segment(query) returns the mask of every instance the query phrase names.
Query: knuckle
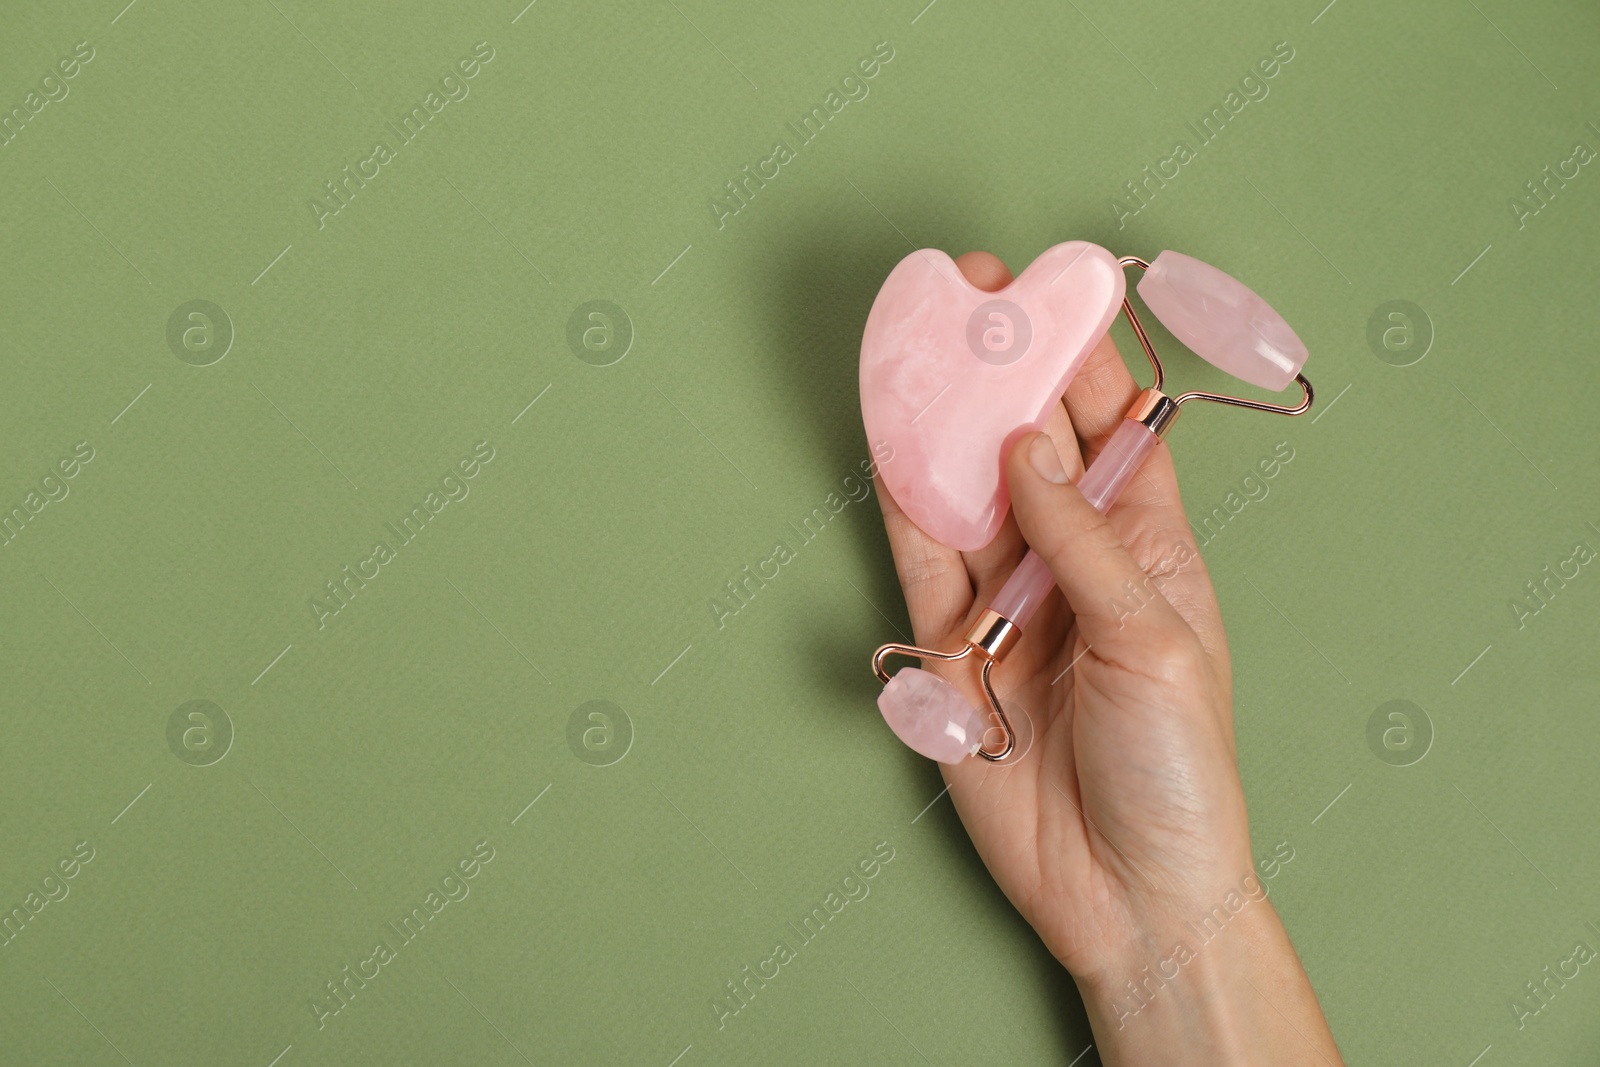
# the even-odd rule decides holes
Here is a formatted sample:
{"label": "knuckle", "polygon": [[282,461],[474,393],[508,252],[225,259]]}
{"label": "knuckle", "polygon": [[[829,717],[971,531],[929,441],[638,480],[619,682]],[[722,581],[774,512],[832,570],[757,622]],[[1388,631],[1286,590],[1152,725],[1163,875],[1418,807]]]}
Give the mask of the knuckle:
{"label": "knuckle", "polygon": [[1079,520],[1079,528],[1081,535],[1089,541],[1096,550],[1105,552],[1126,550],[1121,537],[1106,515],[1093,508],[1085,508],[1084,513]]}
{"label": "knuckle", "polygon": [[1140,569],[1153,578],[1167,579],[1192,569],[1198,560],[1198,551],[1186,531],[1179,531],[1162,524],[1141,524],[1129,534],[1125,542],[1128,552]]}
{"label": "knuckle", "polygon": [[1185,628],[1175,625],[1163,625],[1153,628],[1150,633],[1140,638],[1148,654],[1148,662],[1155,666],[1161,674],[1176,677],[1187,677],[1203,657],[1197,638]]}
{"label": "knuckle", "polygon": [[907,590],[924,588],[933,585],[950,572],[952,565],[950,561],[925,552],[913,550],[899,554],[896,558],[902,585]]}
{"label": "knuckle", "polygon": [[1085,398],[1097,406],[1117,407],[1118,412],[1132,383],[1120,356],[1114,350],[1103,359],[1092,359],[1081,369],[1077,379]]}

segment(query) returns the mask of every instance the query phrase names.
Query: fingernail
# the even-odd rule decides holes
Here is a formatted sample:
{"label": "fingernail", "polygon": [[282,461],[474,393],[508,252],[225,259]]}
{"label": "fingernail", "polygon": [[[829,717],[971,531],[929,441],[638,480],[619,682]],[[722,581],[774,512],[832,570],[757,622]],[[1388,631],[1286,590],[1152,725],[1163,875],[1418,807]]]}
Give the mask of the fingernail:
{"label": "fingernail", "polygon": [[1038,434],[1029,446],[1028,459],[1031,465],[1040,476],[1053,484],[1062,485],[1070,481],[1062,464],[1052,440],[1046,434]]}

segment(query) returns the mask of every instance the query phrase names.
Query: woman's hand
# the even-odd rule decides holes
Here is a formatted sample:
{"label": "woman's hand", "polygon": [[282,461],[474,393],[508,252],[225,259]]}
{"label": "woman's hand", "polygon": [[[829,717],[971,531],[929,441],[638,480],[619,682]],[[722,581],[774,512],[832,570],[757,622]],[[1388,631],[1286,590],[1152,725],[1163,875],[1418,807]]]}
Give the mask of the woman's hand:
{"label": "woman's hand", "polygon": [[[992,679],[1009,715],[1031,719],[1033,739],[1024,757],[999,766],[978,758],[941,766],[957,811],[997,883],[1080,985],[1105,1063],[1341,1062],[1308,982],[1253,869],[1246,809],[1233,743],[1231,667],[1218,604],[1183,510],[1169,450],[1158,444],[1106,517],[1088,504],[1073,484],[1120,423],[1139,390],[1108,335],[1089,356],[1042,433],[1018,441],[1005,465],[1014,511],[990,546],[967,554],[943,547],[910,523],[879,481],[878,494],[918,645],[953,651],[1031,546],[1050,566],[1062,595],[1050,597]],[[956,263],[977,287],[997,291],[1012,279],[1003,262],[985,253],[968,253]],[[922,664],[959,686],[980,711],[988,706],[968,664]]]}

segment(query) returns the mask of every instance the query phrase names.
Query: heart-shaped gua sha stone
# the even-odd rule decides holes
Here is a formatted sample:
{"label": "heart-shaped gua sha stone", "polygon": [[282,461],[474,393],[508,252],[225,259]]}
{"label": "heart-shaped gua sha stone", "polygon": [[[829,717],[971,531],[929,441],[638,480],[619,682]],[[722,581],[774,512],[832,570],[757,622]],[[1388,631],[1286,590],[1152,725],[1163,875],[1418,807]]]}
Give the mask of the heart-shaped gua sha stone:
{"label": "heart-shaped gua sha stone", "polygon": [[1097,245],[1074,240],[1047,249],[1004,289],[989,292],[969,284],[948,254],[934,249],[918,250],[901,261],[885,281],[868,316],[861,349],[860,390],[866,434],[886,486],[905,514],[923,531],[949,547],[971,552],[988,544],[999,530],[1010,504],[1002,473],[1006,449],[1025,432],[1037,431],[1093,345],[1109,329],[1125,295],[1125,277],[1114,255]]}

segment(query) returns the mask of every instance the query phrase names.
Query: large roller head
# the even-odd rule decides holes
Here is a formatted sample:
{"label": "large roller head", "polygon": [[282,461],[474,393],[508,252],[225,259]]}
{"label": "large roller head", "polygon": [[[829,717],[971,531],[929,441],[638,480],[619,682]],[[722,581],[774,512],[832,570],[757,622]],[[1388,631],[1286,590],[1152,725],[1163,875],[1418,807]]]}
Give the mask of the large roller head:
{"label": "large roller head", "polygon": [[1292,382],[1308,358],[1308,350],[1285,320],[1260,296],[1231,276],[1202,261],[1169,250],[1160,253],[1138,283],[1137,291],[1162,324],[1180,341],[1216,368],[1251,384],[1278,392]]}

